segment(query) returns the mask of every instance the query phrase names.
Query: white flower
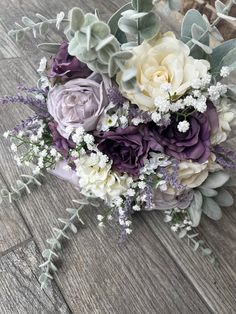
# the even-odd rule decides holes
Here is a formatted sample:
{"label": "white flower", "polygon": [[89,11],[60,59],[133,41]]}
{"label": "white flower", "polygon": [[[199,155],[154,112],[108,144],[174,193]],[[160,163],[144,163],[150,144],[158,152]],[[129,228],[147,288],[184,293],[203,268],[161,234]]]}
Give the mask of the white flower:
{"label": "white flower", "polygon": [[74,132],[74,128],[70,126],[67,126],[65,130],[66,134],[69,136]]}
{"label": "white flower", "polygon": [[47,62],[47,58],[45,57],[43,57],[40,62],[39,67],[37,70],[38,73],[42,73],[46,70]]}
{"label": "white flower", "polygon": [[[117,207],[120,207],[123,203],[123,199],[120,197],[116,197],[113,202]],[[123,215],[123,212],[122,213]]]}
{"label": "white flower", "polygon": [[140,181],[139,183],[138,181],[138,186],[140,189],[144,189],[146,187],[146,183],[144,181]]}
{"label": "white flower", "polygon": [[199,112],[204,113],[207,109],[207,103],[206,105],[207,100],[205,96],[203,96],[203,95],[199,97],[196,101],[194,105],[194,108]]}
{"label": "white flower", "polygon": [[39,155],[42,157],[46,157],[47,155],[47,150],[45,149],[42,151],[41,151]]}
{"label": "white flower", "polygon": [[103,221],[104,217],[105,216],[99,215],[97,215],[97,220],[99,221]]}
{"label": "white flower", "polygon": [[135,195],[135,190],[130,188],[130,189],[127,190],[127,195],[132,197],[133,196]]}
{"label": "white flower", "polygon": [[121,116],[119,119],[121,124],[125,126],[127,125],[128,121],[127,117],[125,116]]}
{"label": "white flower", "polygon": [[211,86],[208,88],[208,92],[211,100],[214,101],[220,98],[220,96],[225,94],[227,91],[227,86],[222,84],[218,82],[215,86]]}
{"label": "white flower", "polygon": [[[104,200],[110,205],[113,201],[113,200],[122,195],[124,195],[127,190],[130,186],[130,178],[126,175],[119,175],[111,170],[111,163],[106,163],[104,166],[104,161],[102,155],[94,153],[90,155],[81,156],[76,163],[76,168],[77,174],[79,178],[79,184],[81,188],[82,193],[87,196],[92,196],[100,198]],[[102,167],[98,164],[102,159]]]}
{"label": "white flower", "polygon": [[102,131],[106,131],[110,129],[112,127],[117,126],[118,116],[115,114],[114,114],[111,116],[107,114],[105,114],[101,122],[102,127],[101,128]]}
{"label": "white flower", "polygon": [[33,171],[33,175],[38,175],[40,173],[41,169],[37,166]]}
{"label": "white flower", "polygon": [[144,122],[145,121],[141,118],[137,117],[138,118],[133,118],[131,122],[132,122],[132,124],[136,126]]}
{"label": "white flower", "polygon": [[220,75],[221,76],[224,78],[230,75],[230,71],[231,72],[229,67],[225,66],[224,66],[221,68]]}
{"label": "white flower", "polygon": [[13,152],[17,152],[17,148],[16,144],[12,143],[11,145],[11,149]]}
{"label": "white flower", "polygon": [[72,136],[72,138],[73,142],[77,144],[78,145],[80,145],[81,142],[83,142],[83,136],[76,133],[75,132]]}
{"label": "white flower", "polygon": [[188,121],[185,120],[180,122],[179,123],[177,127],[178,131],[184,133],[188,131],[190,127],[190,125]]}
{"label": "white flower", "polygon": [[[190,56],[190,50],[188,46],[176,38],[173,32],[169,32],[155,37],[149,41],[145,41],[140,45],[133,49],[134,56],[124,64],[125,69],[129,69],[135,67],[137,70],[136,79],[139,90],[129,90],[122,81],[122,73],[118,73],[117,80],[120,85],[120,88],[124,96],[129,99],[132,103],[137,105],[142,111],[155,111],[155,106],[154,101],[156,97],[161,96],[168,100],[169,96],[166,90],[172,95],[182,96],[191,86],[191,82],[195,79],[201,78],[205,76],[210,67],[209,61],[203,60],[197,60]],[[169,87],[163,90],[163,86]]]}
{"label": "white flower", "polygon": [[156,112],[153,112],[151,116],[152,120],[156,123],[160,122],[161,118],[161,114]]}
{"label": "white flower", "polygon": [[162,85],[161,83],[160,89],[163,91],[168,93],[169,92],[170,92],[172,87],[170,83],[163,83]]}
{"label": "white flower", "polygon": [[94,137],[90,134],[86,134],[83,138],[84,142],[89,146],[91,146],[94,142]]}
{"label": "white flower", "polygon": [[155,98],[154,103],[158,110],[161,112],[165,113],[169,111],[171,106],[170,101],[162,97],[159,97],[159,96]]}
{"label": "white flower", "polygon": [[56,156],[58,152],[57,151],[55,148],[52,148],[50,151],[50,155],[52,156]]}
{"label": "white flower", "polygon": [[136,211],[140,211],[141,210],[140,206],[136,204],[136,205],[133,206],[133,210]]}
{"label": "white flower", "polygon": [[3,133],[4,138],[8,138],[11,133],[10,131],[7,131]]}
{"label": "white flower", "polygon": [[85,131],[83,127],[84,126],[78,126],[75,131],[76,135],[80,136],[84,135]]}
{"label": "white flower", "polygon": [[125,229],[125,230],[127,234],[131,234],[132,233],[132,229],[128,228]]}

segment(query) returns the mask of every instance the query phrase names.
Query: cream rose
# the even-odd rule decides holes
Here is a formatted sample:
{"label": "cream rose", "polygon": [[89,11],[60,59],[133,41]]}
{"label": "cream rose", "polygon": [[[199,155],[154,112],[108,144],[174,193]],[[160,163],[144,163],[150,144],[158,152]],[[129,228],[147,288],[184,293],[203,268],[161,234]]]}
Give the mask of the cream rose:
{"label": "cream rose", "polygon": [[118,73],[117,80],[121,88],[122,93],[134,104],[138,105],[141,110],[147,111],[151,111],[155,110],[155,99],[158,97],[168,98],[169,97],[167,92],[163,90],[163,86],[167,84],[169,85],[171,94],[183,95],[189,88],[192,81],[205,76],[210,67],[209,61],[203,60],[197,60],[189,56],[190,51],[188,46],[176,38],[173,32],[168,32],[163,35],[155,38],[148,42],[144,42],[139,46],[134,49],[134,57],[125,63],[127,69],[134,67],[137,69],[136,79],[140,90],[138,91],[132,91],[126,90],[122,83],[121,74]]}
{"label": "cream rose", "polygon": [[[181,184],[188,189],[192,189],[197,187],[201,185],[207,178],[209,174],[209,172],[213,172],[218,171],[222,169],[220,165],[218,165],[215,161],[216,158],[214,154],[211,154],[210,158],[206,162],[201,164],[199,163],[190,161],[190,160],[186,161],[182,161],[179,163],[178,176],[179,179]],[[173,188],[169,188],[167,191],[168,194],[175,194],[176,192]]]}

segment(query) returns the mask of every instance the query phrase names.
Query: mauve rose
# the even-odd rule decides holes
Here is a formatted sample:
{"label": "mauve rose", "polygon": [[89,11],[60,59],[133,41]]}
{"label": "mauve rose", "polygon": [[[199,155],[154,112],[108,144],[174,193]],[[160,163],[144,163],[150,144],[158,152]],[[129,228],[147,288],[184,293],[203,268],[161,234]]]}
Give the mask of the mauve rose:
{"label": "mauve rose", "polygon": [[57,129],[60,134],[65,138],[69,138],[70,134],[67,133],[65,128],[70,127],[75,129],[82,125],[86,132],[95,130],[98,122],[106,107],[108,106],[109,102],[107,95],[107,91],[111,85],[111,81],[109,79],[98,74],[93,73],[92,75],[85,79],[75,79],[69,81],[63,85],[58,85],[49,90],[47,104],[48,110],[51,115],[58,124]]}
{"label": "mauve rose", "polygon": [[111,131],[105,132],[96,132],[95,134],[98,145],[98,149],[108,156],[113,162],[113,169],[121,173],[126,173],[132,176],[138,175],[139,171],[144,165],[144,160],[147,156],[149,151],[150,145],[148,134],[148,128],[144,125],[139,125],[139,127],[131,126],[124,128],[117,128]]}
{"label": "mauve rose", "polygon": [[168,155],[172,156],[179,160],[183,160],[190,159],[197,162],[202,163],[208,160],[211,154],[210,145],[211,145],[210,138],[215,131],[218,127],[218,117],[216,109],[211,101],[207,101],[207,108],[206,112],[202,113],[197,112],[188,117],[187,119],[190,124],[190,127],[188,131],[183,133],[178,131],[177,127],[178,123],[175,115],[172,116],[170,125],[166,127],[158,127],[155,123],[151,122],[149,125],[150,135],[156,142],[157,146],[157,150],[161,151]]}
{"label": "mauve rose", "polygon": [[49,62],[49,76],[57,81],[59,80],[63,82],[69,79],[78,78],[87,78],[92,72],[85,63],[79,61],[76,57],[69,55],[68,50],[68,43],[65,42],[61,44],[61,45],[58,52],[54,58]]}

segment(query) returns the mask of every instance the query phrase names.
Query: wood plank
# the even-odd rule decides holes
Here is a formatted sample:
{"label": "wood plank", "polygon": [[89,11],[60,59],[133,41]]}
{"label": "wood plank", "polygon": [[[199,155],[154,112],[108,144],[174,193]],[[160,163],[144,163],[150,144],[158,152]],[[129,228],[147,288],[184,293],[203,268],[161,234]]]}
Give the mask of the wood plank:
{"label": "wood plank", "polygon": [[[162,214],[157,212],[150,213],[143,213],[142,216],[150,229],[155,233],[157,237],[167,249],[169,253],[182,270],[188,277],[204,300],[215,313],[227,314],[236,313],[236,301],[235,297],[236,293],[236,263],[232,264],[230,261],[232,252],[229,247],[235,247],[235,221],[227,218],[227,213],[223,218],[223,222],[217,224],[204,221],[201,230],[201,237],[207,241],[208,245],[212,246],[216,256],[219,261],[219,267],[213,265],[205,258],[201,256],[199,252],[194,253],[191,248],[188,247],[186,241],[185,243],[176,236],[177,235],[169,230],[169,226],[164,223]],[[229,248],[228,253],[227,248],[223,255],[220,247],[226,243]],[[225,239],[226,232],[225,228],[229,231]],[[231,209],[232,213],[236,209]]]}
{"label": "wood plank", "polygon": [[16,248],[14,251],[7,254],[0,259],[0,296],[1,294],[0,311],[1,314],[52,314],[67,314],[71,313],[62,296],[58,289],[57,289],[53,283],[53,288],[45,292],[41,291],[39,282],[37,278],[39,273],[38,267],[38,263],[40,259],[40,256],[35,244],[32,240],[24,243],[24,246]]}

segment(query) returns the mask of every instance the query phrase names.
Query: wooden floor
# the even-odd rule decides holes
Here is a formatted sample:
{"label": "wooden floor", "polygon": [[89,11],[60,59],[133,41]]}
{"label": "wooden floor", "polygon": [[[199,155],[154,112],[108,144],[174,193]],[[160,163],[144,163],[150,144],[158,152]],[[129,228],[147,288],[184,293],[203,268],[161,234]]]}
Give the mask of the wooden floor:
{"label": "wooden floor", "polygon": [[[89,314],[97,313],[122,314],[206,314],[210,313],[229,314],[236,314],[236,208],[225,209],[223,218],[218,224],[204,218],[200,230],[203,238],[214,251],[219,261],[219,266],[213,266],[197,253],[193,253],[191,249],[176,236],[163,221],[163,214],[156,212],[140,214],[134,218],[134,232],[125,245],[119,249],[117,242],[117,234],[111,226],[101,230],[97,227],[96,210],[89,210],[83,213],[83,219],[87,225],[63,248],[64,255],[59,274],[48,291],[41,291],[38,279],[40,272],[38,266],[42,261],[40,253],[45,247],[45,239],[51,235],[51,227],[59,217],[66,217],[65,208],[71,205],[71,200],[77,197],[73,188],[48,175],[47,182],[32,195],[11,206],[4,202],[0,208],[0,314],[56,314],[60,313]],[[62,10],[66,11],[73,6],[77,5],[88,11],[97,7],[104,19],[117,8],[118,1],[122,5],[125,0],[0,0],[0,95],[14,94],[18,84],[35,85],[37,78],[36,70],[41,53],[36,49],[35,40],[30,40],[18,46],[6,34],[6,30],[10,28],[15,20],[20,21],[20,17],[24,15],[32,16],[36,12],[52,16]],[[0,143],[0,186],[10,185],[23,170],[16,168],[6,141],[1,136]],[[30,112],[24,107],[16,105],[11,107],[3,105],[0,109],[0,134],[12,127]],[[58,35],[52,34],[53,41],[60,41]]]}

